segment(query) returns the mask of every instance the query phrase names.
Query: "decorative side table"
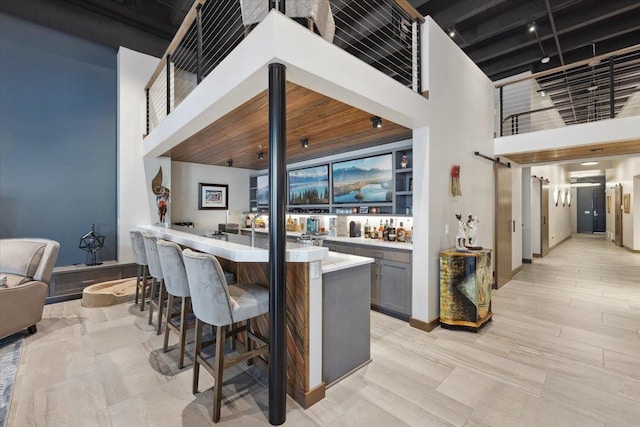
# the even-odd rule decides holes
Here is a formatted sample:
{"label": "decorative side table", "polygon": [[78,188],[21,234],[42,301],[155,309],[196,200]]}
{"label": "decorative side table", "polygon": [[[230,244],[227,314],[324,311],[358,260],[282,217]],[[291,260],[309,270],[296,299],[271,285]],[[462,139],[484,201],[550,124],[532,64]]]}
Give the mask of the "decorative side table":
{"label": "decorative side table", "polygon": [[491,292],[492,282],[491,249],[485,249],[477,251],[461,252],[450,250],[440,252],[440,325],[445,328],[456,327],[465,327],[476,332],[492,318],[491,307]]}

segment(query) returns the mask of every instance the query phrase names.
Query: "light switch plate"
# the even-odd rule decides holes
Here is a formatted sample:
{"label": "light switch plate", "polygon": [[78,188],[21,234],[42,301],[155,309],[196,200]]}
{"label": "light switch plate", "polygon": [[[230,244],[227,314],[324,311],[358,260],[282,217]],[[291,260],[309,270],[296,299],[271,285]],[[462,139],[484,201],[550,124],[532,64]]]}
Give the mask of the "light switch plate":
{"label": "light switch plate", "polygon": [[321,267],[321,263],[318,261],[316,261],[311,263],[311,279],[316,279],[320,277]]}

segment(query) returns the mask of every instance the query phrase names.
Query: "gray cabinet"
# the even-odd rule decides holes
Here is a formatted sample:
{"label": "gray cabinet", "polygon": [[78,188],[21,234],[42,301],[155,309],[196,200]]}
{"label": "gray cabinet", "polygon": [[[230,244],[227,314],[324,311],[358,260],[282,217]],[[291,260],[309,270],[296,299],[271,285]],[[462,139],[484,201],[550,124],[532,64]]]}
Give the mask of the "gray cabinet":
{"label": "gray cabinet", "polygon": [[131,277],[136,277],[137,273],[137,268],[136,264],[121,264],[116,261],[108,261],[98,266],[76,265],[72,266],[56,267],[53,272],[52,278],[49,287],[46,303],[50,303],[79,298],[82,296],[82,291],[86,287],[97,283]]}
{"label": "gray cabinet", "polygon": [[375,262],[372,269],[371,278],[371,305],[374,310],[380,311],[406,321],[411,316],[412,284],[412,253],[408,251],[397,250],[384,248],[384,249],[356,245],[353,252],[357,255],[374,258]]}

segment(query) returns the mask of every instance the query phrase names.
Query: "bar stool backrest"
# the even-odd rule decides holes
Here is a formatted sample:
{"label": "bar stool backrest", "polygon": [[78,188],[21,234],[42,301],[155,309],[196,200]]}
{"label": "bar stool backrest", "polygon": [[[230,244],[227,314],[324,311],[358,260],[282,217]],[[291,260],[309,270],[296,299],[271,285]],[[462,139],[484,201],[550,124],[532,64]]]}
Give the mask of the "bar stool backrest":
{"label": "bar stool backrest", "polygon": [[232,306],[229,291],[222,268],[217,260],[213,255],[195,252],[189,249],[184,249],[183,255],[192,301],[193,311],[198,318],[206,323],[217,326],[223,326],[232,324]]}
{"label": "bar stool backrest", "polygon": [[158,254],[157,243],[156,245],[157,238],[147,233],[143,233],[143,237],[146,255],[148,264],[149,272],[154,279],[158,280],[162,280],[163,276],[159,258]]}
{"label": "bar stool backrest", "polygon": [[133,250],[136,261],[136,264],[143,266],[147,266],[147,258],[143,238],[141,232],[136,230],[130,230],[130,236]]}
{"label": "bar stool backrest", "polygon": [[160,239],[157,239],[157,248],[165,286],[168,292],[173,296],[186,297],[190,296],[190,291],[187,277],[182,255],[182,250],[178,244]]}

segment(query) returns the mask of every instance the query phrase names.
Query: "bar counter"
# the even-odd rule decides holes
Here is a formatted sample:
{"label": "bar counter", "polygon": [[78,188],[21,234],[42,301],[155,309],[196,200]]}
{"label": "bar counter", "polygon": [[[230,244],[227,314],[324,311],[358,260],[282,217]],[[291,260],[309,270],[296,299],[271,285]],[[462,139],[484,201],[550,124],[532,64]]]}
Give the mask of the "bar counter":
{"label": "bar counter", "polygon": [[[307,408],[324,398],[326,385],[337,380],[370,361],[370,334],[369,315],[372,258],[329,252],[327,248],[316,246],[307,246],[289,242],[286,248],[286,267],[287,391],[302,407]],[[235,273],[238,283],[255,283],[269,287],[268,240],[264,238],[257,238],[252,242],[251,236],[233,235],[206,237],[207,232],[196,229],[185,229],[177,230],[141,224],[139,230],[169,241],[216,256],[224,269]],[[253,327],[268,338],[268,318],[266,314],[257,319]],[[336,358],[335,345],[341,346],[339,354],[345,357]]]}

